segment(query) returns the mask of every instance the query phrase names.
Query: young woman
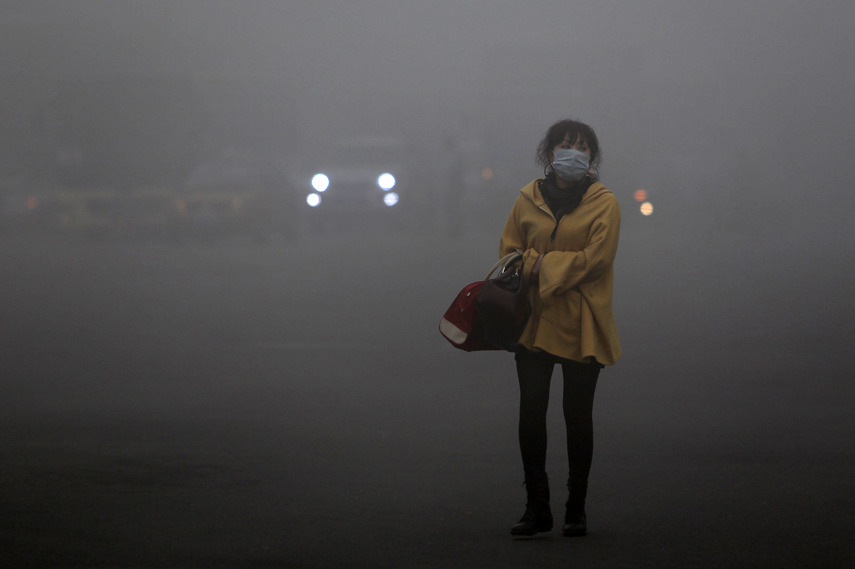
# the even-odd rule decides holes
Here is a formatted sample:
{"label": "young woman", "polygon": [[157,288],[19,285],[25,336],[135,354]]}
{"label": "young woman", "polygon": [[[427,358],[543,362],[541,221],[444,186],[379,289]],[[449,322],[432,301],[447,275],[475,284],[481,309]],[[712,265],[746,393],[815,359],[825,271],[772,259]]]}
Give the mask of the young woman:
{"label": "young woman", "polygon": [[551,530],[553,525],[545,463],[547,435],[546,417],[553,366],[560,364],[564,383],[563,402],[569,466],[568,489],[563,534],[570,537],[587,534],[585,504],[593,447],[592,406],[600,368],[615,363],[622,354],[612,312],[613,265],[619,240],[620,213],[617,198],[598,181],[600,150],[596,134],[587,124],[565,119],[551,126],[538,147],[537,162],[544,167],[544,177],[525,185],[516,201],[501,236],[500,255],[518,250],[524,251],[523,275],[528,288],[532,309],[531,317],[520,338],[515,358],[520,390],[519,438],[527,495],[526,511],[510,533],[521,537]]}

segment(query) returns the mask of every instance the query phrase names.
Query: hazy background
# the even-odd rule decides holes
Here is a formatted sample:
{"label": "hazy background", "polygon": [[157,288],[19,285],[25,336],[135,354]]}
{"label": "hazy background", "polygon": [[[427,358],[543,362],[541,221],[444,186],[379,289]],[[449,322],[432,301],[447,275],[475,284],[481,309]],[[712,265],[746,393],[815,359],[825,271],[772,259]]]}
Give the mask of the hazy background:
{"label": "hazy background", "polygon": [[[849,31],[855,9],[848,3],[832,0],[815,6],[796,1],[650,2],[404,2],[371,0],[349,4],[325,2],[125,1],[40,1],[2,2],[2,135],[5,170],[14,172],[25,150],[33,161],[40,143],[51,144],[43,113],[63,108],[58,100],[73,84],[81,88],[125,76],[176,84],[175,97],[186,97],[191,86],[203,109],[184,114],[188,130],[203,129],[208,154],[230,145],[301,157],[330,146],[334,138],[367,132],[402,136],[417,146],[412,157],[434,173],[443,167],[435,153],[447,137],[478,143],[492,157],[530,167],[534,147],[547,126],[561,117],[575,117],[593,124],[603,140],[608,183],[619,192],[645,186],[667,208],[671,200],[704,201],[726,211],[729,222],[774,224],[800,208],[815,209],[817,193],[848,200],[843,184],[853,173],[849,154],[853,121],[849,108],[854,80],[849,59],[854,41]],[[529,180],[532,169],[508,181],[513,187]],[[91,124],[80,127],[84,134],[98,129]]]}
{"label": "hazy background", "polygon": [[[579,118],[596,128],[604,153],[601,178],[620,200],[624,220],[616,270],[615,309],[625,357],[603,373],[596,404],[598,443],[591,489],[591,539],[572,550],[579,560],[627,567],[772,565],[800,567],[851,560],[855,423],[849,359],[853,316],[853,199],[855,4],[842,1],[469,1],[5,1],[0,2],[0,383],[3,531],[0,544],[25,566],[288,566],[492,566],[566,562],[568,551],[552,541],[521,550],[505,536],[524,500],[515,439],[516,380],[509,354],[456,352],[438,335],[438,320],[462,285],[480,278],[496,257],[500,230],[520,187],[539,174],[533,152],[546,127],[563,117]],[[312,216],[304,202],[308,168],[336,161],[338,141],[367,134],[396,139],[411,174],[391,215]],[[163,226],[162,204],[190,212],[195,201],[251,212],[231,225],[199,214],[176,228]],[[559,489],[564,472],[561,413],[552,405],[549,467]],[[633,195],[646,188],[655,213],[643,217]]]}

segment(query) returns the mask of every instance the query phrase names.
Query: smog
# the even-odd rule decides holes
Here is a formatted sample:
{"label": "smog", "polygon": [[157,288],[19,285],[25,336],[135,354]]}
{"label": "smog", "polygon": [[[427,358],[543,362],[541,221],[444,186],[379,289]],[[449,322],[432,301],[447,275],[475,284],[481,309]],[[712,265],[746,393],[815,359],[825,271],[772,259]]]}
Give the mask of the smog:
{"label": "smog", "polygon": [[[853,550],[853,389],[846,363],[853,323],[853,137],[853,4],[834,0],[813,7],[794,0],[570,3],[546,0],[512,4],[367,0],[363,2],[8,0],[0,2],[0,391],[0,500],[4,508],[0,555],[15,567],[358,566],[510,567],[578,562],[608,566],[850,566]],[[624,357],[600,375],[595,408],[595,453],[589,493],[589,536],[572,544],[558,534],[522,544],[506,535],[524,501],[517,437],[518,388],[512,353],[456,351],[438,332],[439,320],[463,285],[481,279],[498,258],[499,236],[521,187],[544,173],[535,163],[536,146],[552,122],[579,118],[595,128],[604,153],[599,178],[618,198],[622,215],[613,304]],[[556,480],[553,508],[562,503],[563,429],[558,381],[550,407],[548,468]]]}

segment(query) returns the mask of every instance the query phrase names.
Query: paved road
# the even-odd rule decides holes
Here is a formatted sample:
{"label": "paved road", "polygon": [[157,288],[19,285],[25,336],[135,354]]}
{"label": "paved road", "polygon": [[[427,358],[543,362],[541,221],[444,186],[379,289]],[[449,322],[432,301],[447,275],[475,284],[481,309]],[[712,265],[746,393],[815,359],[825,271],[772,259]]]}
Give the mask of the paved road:
{"label": "paved road", "polygon": [[[507,534],[525,502],[515,438],[516,387],[511,357],[501,353],[462,354],[445,345],[436,330],[437,319],[462,283],[480,278],[496,245],[494,235],[468,235],[468,247],[431,235],[321,237],[260,245],[239,241],[175,246],[126,240],[99,244],[53,237],[3,236],[0,390],[0,558],[11,567],[761,567],[850,567],[855,559],[855,514],[853,390],[842,364],[848,349],[839,332],[851,314],[852,302],[830,293],[841,269],[828,268],[825,289],[816,291],[816,279],[779,279],[819,260],[814,258],[761,266],[748,257],[734,261],[727,244],[663,239],[653,245],[640,229],[623,237],[617,304],[626,357],[603,373],[596,404],[597,440],[589,503],[589,537],[514,540]],[[552,405],[549,464],[559,517],[564,466],[560,413]],[[677,266],[681,279],[662,269]]]}

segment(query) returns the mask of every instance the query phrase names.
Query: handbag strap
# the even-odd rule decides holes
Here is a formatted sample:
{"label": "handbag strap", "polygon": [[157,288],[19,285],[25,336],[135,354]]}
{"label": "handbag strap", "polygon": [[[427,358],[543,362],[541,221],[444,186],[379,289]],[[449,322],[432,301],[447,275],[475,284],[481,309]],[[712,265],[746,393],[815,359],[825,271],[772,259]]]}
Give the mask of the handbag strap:
{"label": "handbag strap", "polygon": [[501,258],[490,270],[484,280],[489,280],[490,278],[497,269],[501,267],[503,273],[506,267],[514,263],[519,259],[522,259],[523,255],[522,251],[516,250],[517,251],[508,254]]}

